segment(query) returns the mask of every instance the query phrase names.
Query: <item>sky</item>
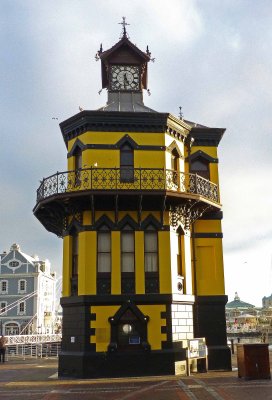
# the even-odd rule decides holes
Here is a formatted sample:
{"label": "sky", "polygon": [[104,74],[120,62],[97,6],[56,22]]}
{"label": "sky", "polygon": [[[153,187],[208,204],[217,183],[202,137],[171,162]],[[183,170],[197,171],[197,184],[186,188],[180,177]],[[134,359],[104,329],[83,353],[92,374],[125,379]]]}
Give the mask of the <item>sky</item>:
{"label": "sky", "polygon": [[32,213],[40,180],[56,172],[66,170],[66,150],[58,124],[79,112],[79,106],[85,109],[94,110],[106,104],[106,92],[98,93],[101,88],[101,75],[100,64],[94,57],[101,43],[106,50],[120,39],[122,17],[127,16],[129,39],[145,52],[147,44],[156,62],[149,64],[149,88],[152,96],[144,96],[145,104],[159,112],[169,112],[178,116],[180,105],[186,119],[208,126],[226,128],[219,150],[220,193],[223,206],[224,257],[226,293],[232,301],[236,291],[242,300],[261,307],[262,297],[272,294],[272,180],[272,127],[271,123],[272,103],[272,2],[268,0],[148,0],[45,0],[1,0],[0,5],[0,129],[1,144],[0,167],[0,251],[9,249],[14,242],[20,245],[23,252],[49,259],[54,270],[61,274],[62,260],[62,240],[45,230]]}

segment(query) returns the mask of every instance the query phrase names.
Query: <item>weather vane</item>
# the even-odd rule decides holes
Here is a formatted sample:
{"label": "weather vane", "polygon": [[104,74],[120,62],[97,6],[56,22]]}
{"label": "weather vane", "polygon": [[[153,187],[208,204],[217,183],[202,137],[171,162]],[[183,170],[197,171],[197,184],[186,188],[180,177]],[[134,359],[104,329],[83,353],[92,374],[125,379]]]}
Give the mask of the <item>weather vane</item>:
{"label": "weather vane", "polygon": [[122,22],[117,24],[121,24],[123,28],[123,30],[121,38],[124,37],[130,38],[129,37],[126,30],[126,26],[131,24],[126,23],[126,17],[122,17]]}

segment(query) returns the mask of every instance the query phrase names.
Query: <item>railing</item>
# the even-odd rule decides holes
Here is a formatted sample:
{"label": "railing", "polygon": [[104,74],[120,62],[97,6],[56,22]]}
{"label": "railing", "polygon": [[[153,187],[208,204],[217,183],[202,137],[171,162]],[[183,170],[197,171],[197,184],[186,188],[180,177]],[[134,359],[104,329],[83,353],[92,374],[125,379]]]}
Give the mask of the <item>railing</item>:
{"label": "railing", "polygon": [[22,344],[35,344],[59,342],[61,341],[61,334],[37,334],[33,335],[14,335],[6,336],[7,340],[7,344],[8,346],[13,345]]}
{"label": "railing", "polygon": [[37,191],[37,202],[47,198],[58,194],[81,191],[114,191],[131,190],[152,191],[169,190],[184,193],[200,195],[214,202],[219,203],[219,197],[217,185],[202,177],[196,174],[179,172],[172,170],[158,169],[134,168],[88,168],[72,171],[60,172],[43,179],[40,186]]}
{"label": "railing", "polygon": [[61,347],[61,342],[54,342],[52,343],[42,343],[18,344],[8,345],[6,351],[6,359],[8,360],[14,358],[22,358],[24,359],[28,357],[41,358],[58,357]]}

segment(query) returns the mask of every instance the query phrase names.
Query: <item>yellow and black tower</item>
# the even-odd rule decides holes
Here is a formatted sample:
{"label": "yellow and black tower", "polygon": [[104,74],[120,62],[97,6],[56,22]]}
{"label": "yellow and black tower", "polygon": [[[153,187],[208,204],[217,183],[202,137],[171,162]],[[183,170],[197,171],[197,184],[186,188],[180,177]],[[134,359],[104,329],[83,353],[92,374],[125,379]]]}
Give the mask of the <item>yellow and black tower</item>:
{"label": "yellow and black tower", "polygon": [[208,349],[210,369],[231,369],[230,352],[226,342],[225,303],[224,279],[221,223],[222,215],[219,192],[217,148],[224,132],[222,128],[211,128],[178,118],[168,113],[156,112],[143,104],[143,90],[147,88],[148,66],[151,56],[149,49],[143,52],[128,40],[125,21],[123,21],[123,36],[113,47],[105,51],[101,47],[96,56],[101,61],[102,85],[109,92],[106,106],[94,111],[82,111],[59,124],[67,150],[68,167],[66,172],[58,172],[43,180],[37,191],[37,202],[33,212],[46,229],[63,238],[63,289],[61,303],[63,310],[63,331],[62,348],[59,360],[59,376],[89,377],[172,374],[180,373],[185,363],[187,340],[205,336]]}

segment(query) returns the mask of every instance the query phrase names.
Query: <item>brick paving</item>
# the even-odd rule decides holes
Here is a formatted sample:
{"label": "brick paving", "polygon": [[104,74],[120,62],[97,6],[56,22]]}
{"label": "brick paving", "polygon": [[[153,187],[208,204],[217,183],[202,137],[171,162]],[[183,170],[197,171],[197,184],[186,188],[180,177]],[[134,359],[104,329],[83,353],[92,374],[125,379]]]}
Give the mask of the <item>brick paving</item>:
{"label": "brick paving", "polygon": [[[253,380],[247,381],[238,378],[237,369],[230,372],[213,372],[192,374],[188,377],[163,376],[157,377],[84,380],[58,380],[57,375],[57,359],[28,359],[24,360],[11,360],[4,364],[0,364],[0,399],[7,400],[131,400],[256,400],[272,400],[272,380]],[[236,367],[236,356],[233,356],[233,366]]]}

